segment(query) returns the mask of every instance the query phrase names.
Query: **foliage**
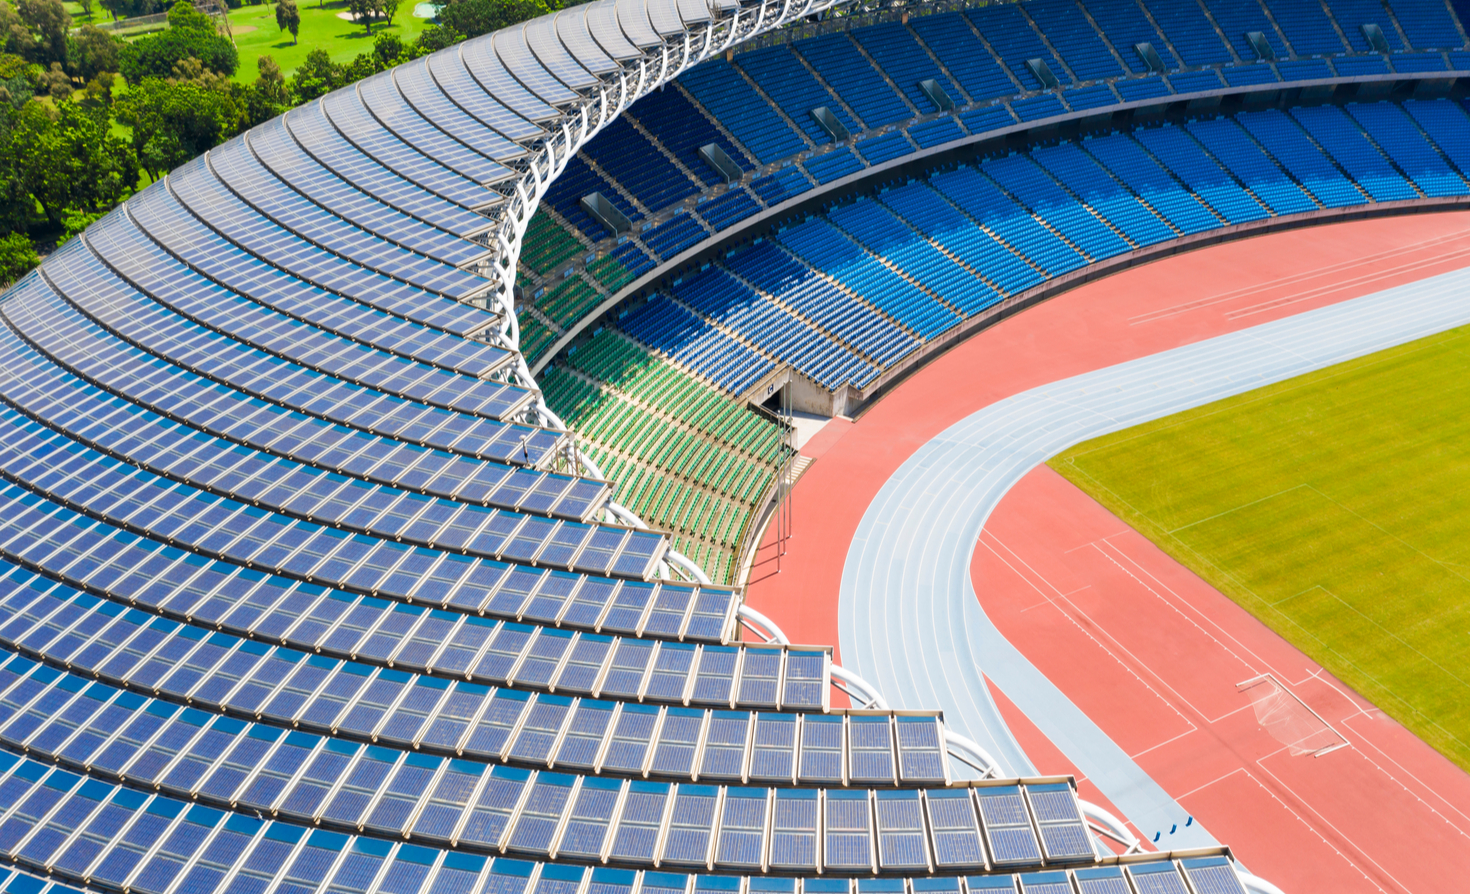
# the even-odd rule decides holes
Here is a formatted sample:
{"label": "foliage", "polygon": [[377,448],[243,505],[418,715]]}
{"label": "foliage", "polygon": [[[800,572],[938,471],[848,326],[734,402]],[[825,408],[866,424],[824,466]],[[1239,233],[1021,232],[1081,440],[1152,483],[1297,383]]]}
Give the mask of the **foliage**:
{"label": "foliage", "polygon": [[291,32],[294,46],[297,42],[300,26],[300,13],[294,0],[278,0],[275,13],[277,25],[281,30]]}
{"label": "foliage", "polygon": [[82,26],[70,39],[68,55],[72,73],[84,80],[90,80],[103,72],[119,72],[119,53],[124,44],[122,40],[90,24]]}
{"label": "foliage", "polygon": [[348,9],[355,21],[365,24],[368,34],[372,34],[372,26],[374,22],[391,23],[400,5],[400,0],[347,0]]}
{"label": "foliage", "polygon": [[283,113],[292,106],[292,94],[279,66],[270,55],[258,57],[257,63],[258,77],[248,92],[247,99],[249,126],[254,126],[265,122]]}
{"label": "foliage", "polygon": [[72,24],[71,19],[60,0],[17,0],[14,8],[4,0],[0,0],[0,50],[20,56],[29,61],[48,67],[54,62],[65,64],[67,60],[67,36]]}
{"label": "foliage", "polygon": [[1470,330],[1460,328],[1079,445],[1051,461],[1054,468],[1342,680],[1466,769],[1470,767],[1470,695],[1463,673],[1469,653],[1465,623],[1470,610],[1470,540],[1464,536],[1470,516],[1470,385]]}
{"label": "foliage", "polygon": [[[33,101],[15,113],[11,119],[5,153],[7,178],[27,194],[52,226],[60,227],[69,208],[93,213],[105,211],[129,195],[139,179],[138,160],[127,143],[112,134],[106,109],[91,108],[72,102],[58,102],[54,110]],[[26,220],[11,220],[10,228],[26,230]]]}
{"label": "foliage", "polygon": [[107,214],[107,210],[91,211],[69,207],[64,213],[62,217],[63,236],[58,245],[63,244],[82,232],[94,222]]}
{"label": "foliage", "polygon": [[561,5],[554,0],[452,0],[439,10],[438,17],[442,27],[448,28],[465,37],[479,36],[559,9]]}
{"label": "foliage", "polygon": [[132,129],[132,144],[140,164],[154,180],[241,131],[248,122],[248,105],[245,88],[219,80],[204,78],[166,80],[150,77],[135,85],[115,103],[117,120]]}
{"label": "foliage", "polygon": [[155,14],[163,9],[161,0],[98,0],[103,8],[109,11],[114,19]]}
{"label": "foliage", "polygon": [[291,86],[295,95],[300,102],[306,102],[317,98],[340,86],[342,75],[342,67],[334,64],[326,50],[316,48],[309,53],[304,63],[298,67],[292,77]]}
{"label": "foliage", "polygon": [[188,58],[198,59],[208,70],[227,76],[235,72],[239,64],[238,53],[230,40],[216,33],[212,20],[206,15],[197,11],[188,0],[178,0],[169,11],[170,26],[167,30],[140,38],[124,45],[119,58],[120,71],[131,85],[150,77],[165,78],[171,76],[174,66]]}
{"label": "foliage", "polygon": [[39,259],[29,238],[21,232],[12,232],[0,238],[0,287],[14,282],[38,264]]}

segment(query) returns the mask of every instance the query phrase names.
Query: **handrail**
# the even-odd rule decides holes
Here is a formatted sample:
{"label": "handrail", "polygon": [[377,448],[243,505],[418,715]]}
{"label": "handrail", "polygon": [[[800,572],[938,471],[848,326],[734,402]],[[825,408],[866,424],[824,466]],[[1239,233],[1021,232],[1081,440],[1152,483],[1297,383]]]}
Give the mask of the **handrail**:
{"label": "handrail", "polygon": [[1089,826],[1102,835],[1125,846],[1125,854],[1132,854],[1142,852],[1143,842],[1130,832],[1124,823],[1109,812],[1099,806],[1085,800],[1078,799],[1084,817],[1088,820]]}
{"label": "handrail", "polygon": [[944,734],[947,753],[982,772],[982,778],[999,777],[1003,771],[998,762],[976,742],[945,727]]}

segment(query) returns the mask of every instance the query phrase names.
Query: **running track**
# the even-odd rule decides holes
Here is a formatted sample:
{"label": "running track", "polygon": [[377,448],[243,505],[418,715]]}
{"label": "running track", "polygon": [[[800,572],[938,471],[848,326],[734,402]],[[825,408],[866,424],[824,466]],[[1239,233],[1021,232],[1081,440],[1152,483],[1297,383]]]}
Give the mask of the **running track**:
{"label": "running track", "polygon": [[[1077,440],[1426,334],[1470,319],[1470,305],[1448,289],[1393,288],[1462,267],[1470,260],[1470,219],[1457,214],[1350,224],[1269,236],[1173,258],[1084,287],[1007,321],[952,351],[917,374],[853,426],[829,427],[805,451],[822,456],[796,490],[796,532],[779,576],[760,564],[748,597],[802,641],[840,641],[843,662],[875,683],[895,706],[945,708],[947,721],[985,745],[1014,772],[1034,768],[1015,740],[1028,737],[1027,751],[1082,774],[1144,831],[1180,826],[1169,846],[1207,842],[1211,811],[1195,810],[1202,822],[1183,828],[1186,811],[1068,697],[993,627],[970,588],[970,556],[989,510],[1030,467]],[[992,700],[981,669],[1011,698]],[[1058,750],[1036,743],[1033,722]],[[832,603],[841,583],[841,611]],[[1470,285],[1470,274],[1448,274]]]}

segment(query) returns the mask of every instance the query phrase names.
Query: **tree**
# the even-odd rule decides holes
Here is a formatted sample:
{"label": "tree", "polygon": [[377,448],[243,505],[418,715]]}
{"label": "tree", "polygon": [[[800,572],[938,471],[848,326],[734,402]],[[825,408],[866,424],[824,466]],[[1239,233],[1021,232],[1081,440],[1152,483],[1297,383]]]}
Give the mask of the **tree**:
{"label": "tree", "polygon": [[18,0],[18,12],[21,19],[29,29],[34,39],[33,61],[46,65],[55,62],[65,64],[67,60],[67,37],[72,24],[71,16],[66,12],[61,0]]}
{"label": "tree", "polygon": [[291,92],[279,66],[270,55],[263,55],[257,59],[258,77],[251,87],[247,98],[249,125],[254,126],[265,122],[283,113],[292,106]]}
{"label": "tree", "polygon": [[89,20],[92,17],[95,6],[94,0],[78,0],[78,4]]}
{"label": "tree", "polygon": [[319,97],[342,85],[342,68],[333,62],[325,50],[316,47],[310,51],[302,64],[296,69],[291,82],[292,91],[300,102],[306,102]]}
{"label": "tree", "polygon": [[85,80],[89,80],[103,72],[119,72],[119,50],[123,45],[123,41],[93,25],[88,24],[83,26],[72,36],[68,55],[73,73]]}
{"label": "tree", "polygon": [[103,213],[128,196],[138,181],[139,166],[131,146],[111,132],[107,109],[89,107],[71,102],[57,102],[54,111],[38,103],[30,103],[16,114],[11,139],[12,173],[52,225],[61,227],[69,208],[88,213]]}
{"label": "tree", "polygon": [[178,0],[168,10],[167,18],[170,29],[178,31],[201,31],[214,34],[216,30],[213,20],[206,14],[198,10],[190,0]]}
{"label": "tree", "polygon": [[393,19],[401,4],[401,0],[373,0],[373,14],[382,21],[384,25],[391,24]]}
{"label": "tree", "polygon": [[[207,17],[200,15],[208,24],[207,29],[189,27],[181,28],[171,27],[163,32],[138,39],[122,46],[119,56],[119,69],[130,84],[139,82],[148,77],[166,78],[170,76],[174,65],[187,57],[197,59],[209,70],[225,75],[233,75],[238,67],[238,54],[233,44],[226,38],[215,32]],[[181,0],[175,9],[189,4]]]}
{"label": "tree", "polygon": [[556,10],[560,6],[553,0],[460,0],[454,0],[439,9],[438,16],[441,26],[450,28],[468,38],[486,34]]}
{"label": "tree", "polygon": [[35,50],[35,41],[30,29],[11,5],[5,0],[0,0],[0,50],[29,61]]}
{"label": "tree", "polygon": [[219,79],[206,83],[193,80],[170,81],[148,77],[114,102],[118,122],[132,128],[132,142],[140,165],[155,179],[242,131],[248,124],[247,88]]}
{"label": "tree", "polygon": [[417,47],[420,52],[425,54],[434,52],[445,48],[463,40],[465,36],[450,26],[431,24],[426,26],[417,39]]}
{"label": "tree", "polygon": [[39,264],[39,258],[30,239],[22,232],[12,232],[0,239],[0,287],[13,283]]}
{"label": "tree", "polygon": [[74,89],[70,76],[63,69],[60,62],[52,62],[49,69],[43,72],[38,79],[38,86],[44,89],[46,93],[58,102],[69,98]]}
{"label": "tree", "polygon": [[300,24],[300,14],[294,0],[279,0],[275,11],[278,28],[284,31],[289,31],[293,37],[293,46],[297,44]]}
{"label": "tree", "polygon": [[372,19],[375,12],[375,0],[347,0],[348,9],[354,20],[365,25],[368,34],[371,35]]}

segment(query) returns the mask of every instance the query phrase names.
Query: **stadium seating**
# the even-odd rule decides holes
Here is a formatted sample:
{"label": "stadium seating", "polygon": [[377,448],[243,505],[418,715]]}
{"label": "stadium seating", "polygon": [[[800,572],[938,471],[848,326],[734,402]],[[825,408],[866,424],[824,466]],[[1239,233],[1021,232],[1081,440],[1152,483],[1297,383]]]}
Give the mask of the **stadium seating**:
{"label": "stadium seating", "polygon": [[[1385,6],[1376,0],[1335,0],[1324,7],[1285,0],[1237,3],[1166,0],[1025,0],[868,23],[732,54],[696,67],[629,109],[628,122],[614,122],[581,153],[597,167],[573,164],[545,200],[590,243],[610,238],[577,207],[581,195],[598,190],[632,220],[661,211],[723,180],[699,155],[699,147],[714,142],[741,166],[780,165],[780,173],[753,173],[747,183],[761,205],[778,204],[809,189],[797,166],[819,187],[874,166],[1013,124],[1108,108],[1120,102],[1140,102],[1296,81],[1436,72],[1470,65],[1462,33],[1451,13],[1435,0],[1406,0]],[[569,247],[539,223],[527,246],[524,268],[533,278],[554,270]],[[834,138],[811,113],[822,106],[852,135],[845,145],[801,159],[811,148],[831,146]],[[931,81],[955,104],[954,114],[930,120],[926,116],[947,112],[921,84]],[[1059,80],[1057,90],[1046,89],[1030,66],[1037,59]],[[1379,26],[1390,54],[1368,46],[1364,26]],[[732,199],[742,213],[707,222],[715,231],[755,212]],[[1251,176],[1274,177],[1268,169],[1233,155],[1221,164],[1250,164]],[[1246,35],[1257,31],[1271,50],[1263,61]],[[1292,207],[1291,186],[1282,183],[1275,208]],[[1139,47],[1150,45],[1162,70],[1152,70]],[[877,136],[870,131],[906,122],[901,130]],[[1248,204],[1230,206],[1230,215],[1252,215]],[[630,165],[626,159],[647,157],[647,165]],[[655,254],[668,258],[667,242]],[[663,155],[679,159],[678,171]]]}

